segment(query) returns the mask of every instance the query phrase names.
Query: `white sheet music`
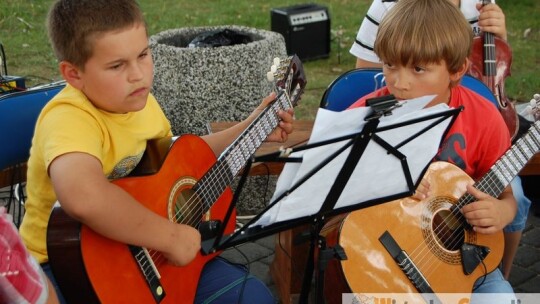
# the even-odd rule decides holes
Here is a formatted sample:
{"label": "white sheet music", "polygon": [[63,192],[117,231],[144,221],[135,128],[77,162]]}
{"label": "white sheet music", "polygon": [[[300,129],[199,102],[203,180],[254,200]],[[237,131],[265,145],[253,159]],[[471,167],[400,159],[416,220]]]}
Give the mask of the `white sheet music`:
{"label": "white sheet music", "polygon": [[[406,191],[408,190],[401,162],[372,140],[368,145],[346,186],[335,207],[339,208]],[[350,150],[349,147],[299,187],[278,202],[251,226],[264,226],[283,221],[316,214],[320,209]],[[319,109],[309,143],[311,143],[356,133],[362,130],[365,124],[364,118],[372,111],[368,108],[358,108],[337,112]],[[413,181],[416,182],[423,170],[435,156],[443,134],[452,118],[449,118],[398,149],[406,156]],[[293,153],[290,157],[303,157],[302,163],[287,163],[280,176],[271,202],[291,188],[296,182],[347,142],[341,142]],[[403,122],[448,110],[446,103],[424,109],[424,106],[432,100],[435,96],[426,96],[419,98],[400,102],[402,106],[392,111],[392,115],[381,117],[379,127],[392,125],[399,122]],[[434,122],[435,118],[425,121],[378,133],[380,137],[393,146]]]}

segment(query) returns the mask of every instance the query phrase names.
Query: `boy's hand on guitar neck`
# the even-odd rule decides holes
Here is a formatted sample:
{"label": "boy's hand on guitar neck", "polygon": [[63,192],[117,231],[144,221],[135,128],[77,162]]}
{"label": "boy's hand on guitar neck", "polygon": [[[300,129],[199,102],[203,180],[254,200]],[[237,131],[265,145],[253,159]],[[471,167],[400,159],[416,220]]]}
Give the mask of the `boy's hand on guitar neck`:
{"label": "boy's hand on guitar neck", "polygon": [[478,24],[481,30],[487,32],[492,33],[496,36],[506,41],[507,39],[507,32],[505,22],[505,16],[501,8],[496,4],[492,3],[485,5],[481,3],[477,3],[476,7],[480,13],[478,20]]}
{"label": "boy's hand on guitar neck", "polygon": [[[288,138],[288,134],[293,133],[294,108],[290,107],[287,111],[281,110],[278,111],[278,115],[280,119],[279,123],[275,130],[271,133],[269,135],[266,140],[268,142],[285,142]],[[271,94],[264,98],[260,105],[252,112],[248,120],[251,121],[257,117],[276,97],[276,93],[272,92]]]}
{"label": "boy's hand on guitar neck", "polygon": [[[476,201],[466,205],[461,208],[461,212],[467,221],[473,228],[475,232],[486,234],[491,234],[501,231],[505,226],[511,222],[514,217],[516,212],[515,203],[512,192],[507,189],[501,194],[500,199],[495,198],[477,189],[473,185],[469,184],[467,187],[467,192],[476,198]],[[513,202],[506,203],[506,199],[510,197]]]}

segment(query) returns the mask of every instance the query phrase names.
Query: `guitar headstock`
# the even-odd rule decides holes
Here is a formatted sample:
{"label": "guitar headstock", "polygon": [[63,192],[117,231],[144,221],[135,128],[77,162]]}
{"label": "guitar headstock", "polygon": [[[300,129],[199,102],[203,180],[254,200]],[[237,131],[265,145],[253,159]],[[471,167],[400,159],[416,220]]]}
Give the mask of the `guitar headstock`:
{"label": "guitar headstock", "polygon": [[295,54],[284,59],[275,58],[270,70],[267,75],[268,80],[274,83],[276,93],[283,91],[288,96],[292,106],[296,106],[298,103],[305,88],[307,82],[301,61]]}
{"label": "guitar headstock", "polygon": [[525,112],[526,117],[529,114],[533,121],[539,121],[540,119],[540,94],[534,94],[532,99],[530,100],[530,104],[526,107]]}

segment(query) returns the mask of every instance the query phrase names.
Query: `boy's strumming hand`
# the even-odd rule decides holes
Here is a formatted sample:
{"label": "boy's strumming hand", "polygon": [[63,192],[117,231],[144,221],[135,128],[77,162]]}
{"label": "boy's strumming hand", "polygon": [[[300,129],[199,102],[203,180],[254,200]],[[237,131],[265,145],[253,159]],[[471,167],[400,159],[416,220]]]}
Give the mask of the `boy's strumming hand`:
{"label": "boy's strumming hand", "polygon": [[420,185],[417,188],[415,192],[412,197],[413,198],[417,200],[423,200],[427,198],[429,196],[430,184],[426,178],[423,178],[421,181]]}
{"label": "boy's strumming hand", "polygon": [[168,249],[162,253],[172,265],[179,266],[183,266],[188,264],[195,258],[201,247],[201,236],[198,230],[188,225],[179,224],[175,224],[170,236],[170,245]]}

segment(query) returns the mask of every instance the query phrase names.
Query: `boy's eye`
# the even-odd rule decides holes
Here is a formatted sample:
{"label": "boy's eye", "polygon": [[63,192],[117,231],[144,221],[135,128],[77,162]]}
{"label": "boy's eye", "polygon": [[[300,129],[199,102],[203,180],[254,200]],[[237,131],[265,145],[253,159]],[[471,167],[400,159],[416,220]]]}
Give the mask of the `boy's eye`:
{"label": "boy's eye", "polygon": [[139,56],[139,58],[144,58],[148,56],[148,52],[143,52],[145,53],[141,53]]}
{"label": "boy's eye", "polygon": [[386,68],[392,68],[395,66],[393,64],[386,62],[383,64]]}
{"label": "boy's eye", "polygon": [[110,69],[115,70],[119,69],[122,65],[122,63],[117,63],[119,64],[115,64],[109,67]]}
{"label": "boy's eye", "polygon": [[417,66],[415,66],[414,69],[414,71],[419,73],[425,71],[425,68]]}

